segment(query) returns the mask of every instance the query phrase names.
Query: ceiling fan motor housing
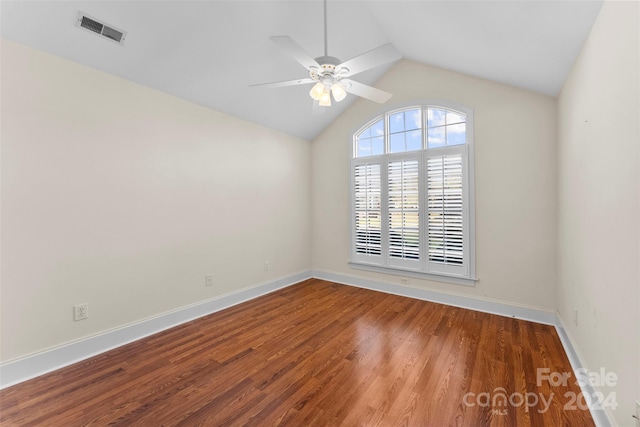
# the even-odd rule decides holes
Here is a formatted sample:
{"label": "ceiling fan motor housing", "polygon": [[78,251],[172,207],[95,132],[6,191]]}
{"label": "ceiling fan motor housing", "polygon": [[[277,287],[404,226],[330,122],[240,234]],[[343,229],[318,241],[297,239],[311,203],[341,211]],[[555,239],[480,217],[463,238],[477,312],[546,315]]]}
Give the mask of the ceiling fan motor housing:
{"label": "ceiling fan motor housing", "polygon": [[332,67],[333,69],[342,62],[342,61],[337,58],[330,56],[320,56],[322,57],[315,58],[316,62],[322,66],[324,69],[325,65],[327,67]]}
{"label": "ceiling fan motor housing", "polygon": [[322,56],[314,59],[320,65],[321,69],[314,67],[310,69],[310,77],[316,81],[321,81],[328,80],[332,82],[339,79],[343,73],[347,73],[348,69],[341,67],[336,73],[336,67],[343,62],[339,59],[331,56]]}

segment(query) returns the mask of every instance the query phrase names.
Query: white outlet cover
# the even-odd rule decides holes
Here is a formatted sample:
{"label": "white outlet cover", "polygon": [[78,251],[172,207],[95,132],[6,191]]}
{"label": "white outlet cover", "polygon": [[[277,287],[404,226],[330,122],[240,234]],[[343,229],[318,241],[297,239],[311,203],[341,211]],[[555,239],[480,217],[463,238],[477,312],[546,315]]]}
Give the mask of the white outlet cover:
{"label": "white outlet cover", "polygon": [[82,303],[84,304],[79,304],[74,306],[74,321],[76,321],[83,320],[88,318],[88,303]]}

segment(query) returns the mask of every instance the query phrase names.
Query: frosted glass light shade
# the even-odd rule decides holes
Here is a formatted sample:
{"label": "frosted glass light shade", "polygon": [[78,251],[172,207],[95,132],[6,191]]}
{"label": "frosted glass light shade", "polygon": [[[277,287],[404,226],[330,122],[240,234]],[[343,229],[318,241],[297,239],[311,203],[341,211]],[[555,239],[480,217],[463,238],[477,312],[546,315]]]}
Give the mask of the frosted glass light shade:
{"label": "frosted glass light shade", "polygon": [[319,105],[321,106],[325,106],[326,107],[331,106],[331,96],[329,90],[326,89],[326,87],[319,101]]}
{"label": "frosted glass light shade", "polygon": [[346,92],[343,86],[339,83],[334,83],[331,87],[331,92],[335,100],[338,102],[342,101],[346,96]]}
{"label": "frosted glass light shade", "polygon": [[312,87],[312,88],[309,93],[312,98],[317,101],[320,101],[323,94],[325,90],[323,83],[319,82]]}

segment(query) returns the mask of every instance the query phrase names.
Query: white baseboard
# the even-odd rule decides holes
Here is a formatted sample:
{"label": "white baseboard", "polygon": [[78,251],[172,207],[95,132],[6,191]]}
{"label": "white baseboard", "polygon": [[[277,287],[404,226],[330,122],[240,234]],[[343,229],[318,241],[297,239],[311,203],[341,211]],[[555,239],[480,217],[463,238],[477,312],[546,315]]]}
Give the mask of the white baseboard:
{"label": "white baseboard", "polygon": [[115,348],[195,319],[221,310],[292,285],[312,277],[310,271],[303,272],[223,295],[131,324],[65,344],[34,354],[0,364],[0,389],[8,387],[86,359]]}
{"label": "white baseboard", "polygon": [[[555,327],[563,347],[575,374],[577,370],[587,369],[588,372],[588,367],[583,364],[580,356],[573,344],[573,341],[567,332],[560,316],[556,316],[557,319]],[[609,410],[590,408],[591,414],[597,427],[612,427],[617,425],[612,414]],[[579,384],[583,395],[595,396],[595,389],[588,382],[585,384]]]}
{"label": "white baseboard", "polygon": [[313,277],[342,284],[354,286],[396,295],[434,302],[478,311],[526,320],[544,324],[556,325],[556,316],[555,312],[527,306],[509,304],[503,302],[429,290],[394,284],[389,284],[372,280],[323,271],[315,270],[312,273]]}

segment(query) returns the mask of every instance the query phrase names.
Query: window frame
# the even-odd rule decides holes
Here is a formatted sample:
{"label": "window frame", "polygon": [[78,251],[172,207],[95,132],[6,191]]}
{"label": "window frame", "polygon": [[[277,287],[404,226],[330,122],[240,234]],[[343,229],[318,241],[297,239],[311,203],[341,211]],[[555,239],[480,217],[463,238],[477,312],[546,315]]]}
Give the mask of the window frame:
{"label": "window frame", "polygon": [[[377,115],[353,132],[350,153],[350,188],[350,259],[349,264],[352,268],[399,276],[410,277],[470,286],[474,286],[477,279],[475,275],[475,185],[474,162],[474,124],[473,109],[447,101],[435,100],[428,100],[418,103],[412,103],[402,107],[389,110]],[[457,269],[445,264],[440,268],[432,268],[437,264],[428,260],[427,221],[426,216],[427,186],[426,167],[428,158],[436,156],[448,155],[452,153],[461,153],[463,174],[463,219],[465,232],[463,240],[463,269]],[[419,175],[419,189],[420,223],[419,228],[420,260],[416,262],[404,259],[392,260],[389,256],[389,214],[388,169],[391,162],[408,159],[418,161]],[[374,257],[356,252],[356,238],[355,167],[362,164],[379,164],[381,193],[380,204],[381,230],[381,254]],[[429,108],[450,110],[465,115],[465,143],[428,149],[428,118],[427,112]],[[390,153],[390,128],[389,119],[393,114],[417,108],[421,109],[422,150]],[[380,155],[356,157],[358,136],[383,118],[384,153]]]}

